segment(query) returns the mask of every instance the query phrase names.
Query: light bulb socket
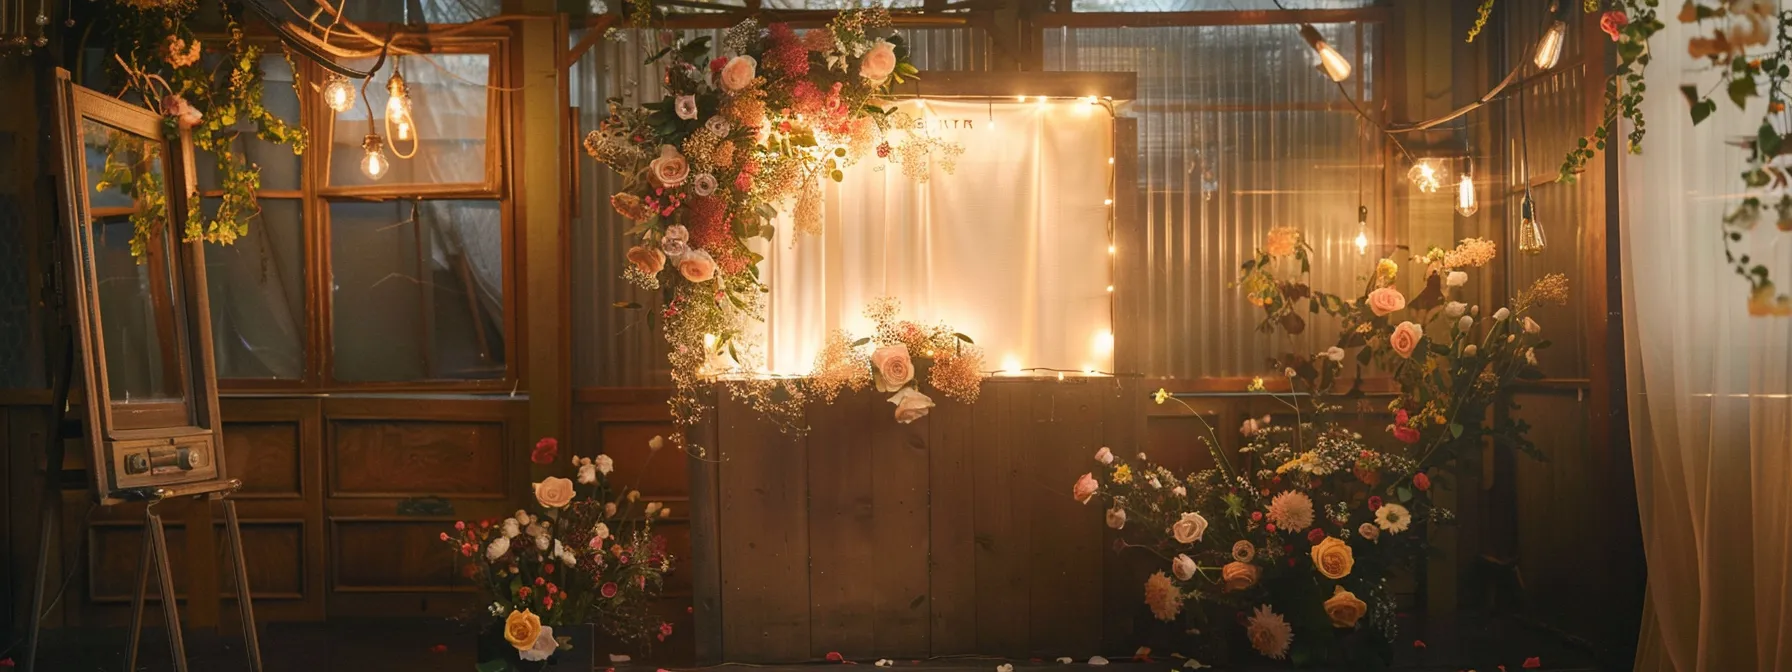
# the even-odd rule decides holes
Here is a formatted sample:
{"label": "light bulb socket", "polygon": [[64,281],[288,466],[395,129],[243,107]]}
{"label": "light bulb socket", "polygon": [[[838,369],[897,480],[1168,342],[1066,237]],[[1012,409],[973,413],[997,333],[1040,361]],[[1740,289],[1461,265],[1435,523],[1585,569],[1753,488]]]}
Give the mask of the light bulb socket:
{"label": "light bulb socket", "polygon": [[384,141],[380,135],[371,133],[366,135],[361,146],[364,151],[370,153],[374,153],[382,151],[384,145]]}
{"label": "light bulb socket", "polygon": [[1528,192],[1521,203],[1521,220],[1534,221],[1535,219],[1534,202]]}
{"label": "light bulb socket", "polygon": [[1359,205],[1359,224],[1366,224],[1367,216],[1367,210],[1366,206]]}
{"label": "light bulb socket", "polygon": [[1308,43],[1310,47],[1317,51],[1322,50],[1326,44],[1323,37],[1312,24],[1308,24],[1302,23],[1299,28],[1299,32],[1302,38]]}

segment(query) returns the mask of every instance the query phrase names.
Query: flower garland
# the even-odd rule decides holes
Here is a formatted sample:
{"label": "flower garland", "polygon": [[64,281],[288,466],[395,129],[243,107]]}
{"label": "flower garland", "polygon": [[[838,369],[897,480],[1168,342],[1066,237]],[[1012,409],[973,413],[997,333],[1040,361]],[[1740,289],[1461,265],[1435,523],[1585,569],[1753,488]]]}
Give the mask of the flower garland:
{"label": "flower garland", "polygon": [[[201,65],[201,42],[185,24],[197,5],[190,1],[119,0],[117,11],[107,14],[114,58],[112,70],[124,84],[124,89],[164,116],[170,138],[186,130],[195,148],[215,156],[221,193],[216,210],[207,216],[198,198],[190,198],[182,235],[185,242],[200,240],[227,246],[248,233],[248,222],[260,213],[257,197],[260,186],[259,168],[235,149],[239,122],[251,122],[259,139],[289,146],[295,154],[302,154],[309,139],[304,129],[289,125],[265,108],[262,101],[264,75],[259,64],[263,49],[247,40],[237,15],[227,6],[223,9],[228,35],[219,64],[209,69]],[[132,254],[141,261],[147,242],[168,223],[163,190],[138,189],[137,196],[146,202],[146,216],[133,216]]]}
{"label": "flower garland", "polygon": [[[1285,354],[1274,363],[1294,388],[1308,391],[1306,406],[1298,396],[1272,395],[1295,415],[1294,423],[1277,426],[1269,416],[1246,420],[1239,429],[1259,468],[1241,471],[1222,453],[1212,429],[1204,439],[1217,467],[1181,477],[1141,453],[1131,462],[1104,447],[1093,456],[1099,467],[1075,481],[1071,494],[1085,505],[1099,498],[1107,509],[1105,522],[1169,564],[1145,581],[1144,600],[1158,620],[1186,622],[1192,632],[1215,633],[1205,622],[1235,614],[1254,650],[1265,657],[1309,664],[1387,659],[1395,633],[1395,608],[1387,578],[1424,557],[1426,527],[1453,522],[1453,515],[1429,499],[1434,483],[1445,483],[1463,451],[1478,451],[1483,439],[1539,457],[1524,421],[1504,420],[1482,427],[1487,407],[1514,382],[1540,377],[1535,352],[1549,346],[1530,311],[1541,305],[1567,303],[1567,278],[1550,274],[1491,314],[1449,296],[1497,255],[1494,242],[1471,238],[1448,250],[1433,247],[1410,261],[1426,273],[1422,291],[1409,299],[1394,286],[1401,264],[1381,258],[1354,299],[1313,290],[1307,283],[1312,250],[1296,228],[1273,229],[1256,255],[1242,266],[1238,285],[1248,301],[1266,311],[1261,331],[1298,333],[1307,327],[1303,314],[1338,318],[1341,332],[1336,344],[1312,355]],[[1356,387],[1342,396],[1331,393],[1346,365],[1354,348],[1358,383],[1364,365],[1390,372],[1401,391],[1387,407],[1393,418],[1380,438],[1352,431],[1336,400],[1361,397]],[[1174,398],[1161,389],[1154,397],[1159,405]]]}
{"label": "flower garland", "polygon": [[[820,232],[822,179],[843,180],[844,170],[875,149],[880,158],[906,158],[905,171],[929,156],[948,171],[952,154],[919,133],[894,150],[883,136],[895,111],[880,100],[890,87],[916,75],[904,40],[892,30],[888,11],[875,7],[841,12],[827,27],[799,33],[784,23],[762,26],[751,18],[725,31],[720,47],[725,55],[712,56],[708,37],[685,40],[676,33],[664,33],[665,44],[645,61],[666,63],[664,98],[632,108],[612,98],[608,117],[584,139],[585,151],[623,176],[624,186],[609,199],[614,210],[632,225],[624,278],[642,289],[661,291],[674,390],[670,403],[675,421],[688,426],[698,421],[705,406],[699,387],[718,373],[717,360],[726,355],[739,369],[751,371],[764,359],[747,326],[763,317],[767,288],[760,278],[754,239],[772,240],[779,206],[791,201],[796,233]],[[810,395],[799,382],[742,378],[728,388],[787,431],[802,430],[802,407]]]}
{"label": "flower garland", "polygon": [[[842,391],[859,391],[872,384],[878,392],[895,393],[887,400],[895,406],[894,417],[905,425],[925,416],[935,404],[932,398],[918,390],[923,377],[940,393],[966,404],[974,404],[979,396],[984,362],[982,352],[969,337],[945,325],[928,326],[900,319],[900,302],[888,297],[875,300],[864,313],[875,322],[874,336],[853,340],[844,330],[831,333],[818,355],[807,383],[817,399],[831,403]],[[869,345],[876,346],[868,355],[859,349]]]}

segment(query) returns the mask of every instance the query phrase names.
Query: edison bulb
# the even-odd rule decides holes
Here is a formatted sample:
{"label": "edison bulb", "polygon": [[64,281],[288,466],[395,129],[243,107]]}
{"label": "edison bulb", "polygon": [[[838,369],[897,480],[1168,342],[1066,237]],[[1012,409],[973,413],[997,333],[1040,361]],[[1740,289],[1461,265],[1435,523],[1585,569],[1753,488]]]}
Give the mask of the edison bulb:
{"label": "edison bulb", "polygon": [[1553,20],[1537,44],[1533,58],[1534,63],[1539,69],[1547,70],[1556,66],[1560,58],[1565,40],[1567,28],[1564,21]]}
{"label": "edison bulb", "polygon": [[383,155],[383,140],[376,134],[369,134],[365,139],[363,145],[365,155],[360,164],[362,172],[369,177],[377,180],[383,177],[388,171],[390,167],[389,159]]}
{"label": "edison bulb", "polygon": [[1408,178],[1412,185],[1424,193],[1436,193],[1447,179],[1447,170],[1438,159],[1428,158],[1422,158],[1415,161],[1408,173]]}
{"label": "edison bulb", "polygon": [[340,75],[333,75],[323,90],[324,101],[329,108],[338,113],[345,112],[353,106],[355,94],[353,87],[347,78]]}
{"label": "edison bulb", "polygon": [[1456,204],[1456,210],[1463,217],[1473,216],[1478,209],[1478,201],[1472,175],[1464,173],[1459,179],[1457,187]]}
{"label": "edison bulb", "polygon": [[1323,39],[1315,27],[1309,24],[1303,24],[1300,28],[1300,34],[1319,56],[1320,62],[1319,66],[1333,82],[1341,82],[1349,78],[1352,73],[1352,67],[1349,60]]}
{"label": "edison bulb", "polygon": [[1369,240],[1368,237],[1367,210],[1366,206],[1359,206],[1359,227],[1353,242],[1359,255],[1365,255]]}
{"label": "edison bulb", "polygon": [[403,141],[412,141],[414,128],[412,119],[408,113],[393,117],[393,132],[396,140]]}
{"label": "edison bulb", "polygon": [[395,71],[386,86],[388,94],[386,113],[389,118],[395,118],[409,115],[411,111],[411,102],[408,95],[408,88],[404,79],[401,74]]}

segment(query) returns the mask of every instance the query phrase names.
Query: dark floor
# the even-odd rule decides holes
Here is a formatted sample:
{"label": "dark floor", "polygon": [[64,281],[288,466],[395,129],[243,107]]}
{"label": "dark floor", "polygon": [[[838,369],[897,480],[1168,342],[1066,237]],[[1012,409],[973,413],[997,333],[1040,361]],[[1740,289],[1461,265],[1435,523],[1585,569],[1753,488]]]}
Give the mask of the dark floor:
{"label": "dark floor", "polygon": [[[475,668],[474,634],[465,624],[439,620],[380,620],[359,622],[279,623],[264,626],[261,643],[266,672],[311,672],[345,670],[374,672],[447,671],[466,672]],[[1430,636],[1423,649],[1415,648],[1409,640],[1399,645],[1395,669],[1404,672],[1457,672],[1464,670],[1521,672],[1526,658],[1537,657],[1543,671],[1588,671],[1601,669],[1592,653],[1567,644],[1559,638],[1509,620],[1470,617],[1460,626],[1407,627],[1405,632],[1425,631]],[[47,632],[39,670],[46,672],[123,672],[126,634],[119,630]],[[188,651],[191,672],[234,672],[248,668],[238,640],[189,632]],[[895,667],[915,667],[926,672],[991,672],[1004,661],[996,658],[958,657],[928,661],[896,660]],[[158,629],[147,632],[137,672],[172,670],[167,646]],[[1128,653],[1112,655],[1111,672],[1163,672],[1180,660],[1134,663]],[[689,660],[644,660],[622,668],[651,672],[660,668],[688,669]],[[1060,666],[1048,660],[1012,660],[1017,670],[1048,667],[1088,672],[1087,665]],[[1270,670],[1287,668],[1255,663],[1242,667],[1216,668],[1227,670]],[[767,672],[791,672],[805,666],[761,667]],[[851,652],[841,652],[849,659],[858,658]],[[860,661],[869,670],[872,659]]]}

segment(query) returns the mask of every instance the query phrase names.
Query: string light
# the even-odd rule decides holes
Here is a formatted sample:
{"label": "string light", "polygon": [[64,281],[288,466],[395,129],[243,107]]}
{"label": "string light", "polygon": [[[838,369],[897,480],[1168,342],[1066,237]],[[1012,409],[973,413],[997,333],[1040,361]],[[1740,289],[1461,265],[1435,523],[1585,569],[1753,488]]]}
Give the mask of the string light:
{"label": "string light", "polygon": [[1422,158],[1416,160],[1408,173],[1408,178],[1412,185],[1424,193],[1436,193],[1441,189],[1442,185],[1447,179],[1447,169],[1440,160],[1433,158]]}
{"label": "string light", "polygon": [[1002,371],[1002,375],[1018,375],[1022,372],[1019,357],[1011,353],[1003,356]]}
{"label": "string light", "polygon": [[1319,56],[1320,62],[1319,67],[1333,82],[1341,82],[1349,78],[1352,73],[1352,67],[1349,61],[1333,47],[1327,43],[1312,24],[1301,24],[1299,31],[1301,35]]}
{"label": "string light", "polygon": [[1536,45],[1533,55],[1533,62],[1540,70],[1549,70],[1558,64],[1566,38],[1566,24],[1560,12],[1561,6],[1559,2],[1552,2],[1550,7],[1551,21]]}
{"label": "string light", "polygon": [[1459,179],[1457,187],[1456,204],[1456,211],[1465,218],[1473,215],[1478,211],[1478,201],[1472,175],[1465,172]]}
{"label": "string light", "polygon": [[326,105],[332,110],[337,113],[345,112],[351,108],[355,101],[355,94],[353,86],[347,78],[341,75],[332,74],[322,92]]}
{"label": "string light", "polygon": [[378,134],[369,133],[364,139],[362,147],[366,154],[360,163],[360,168],[365,175],[375,180],[380,179],[388,172],[390,165],[383,152],[384,142]]}
{"label": "string light", "polygon": [[1358,252],[1359,256],[1366,254],[1369,241],[1368,237],[1367,212],[1366,206],[1359,206],[1359,227],[1353,242]]}
{"label": "string light", "polygon": [[1545,235],[1540,223],[1536,219],[1534,202],[1528,192],[1521,203],[1521,221],[1518,234],[1518,248],[1521,253],[1529,255],[1538,255],[1545,251],[1546,247]]}
{"label": "string light", "polygon": [[406,83],[399,69],[395,66],[393,73],[386,85],[388,96],[386,107],[386,114],[388,118],[408,117],[411,112],[411,103]]}

